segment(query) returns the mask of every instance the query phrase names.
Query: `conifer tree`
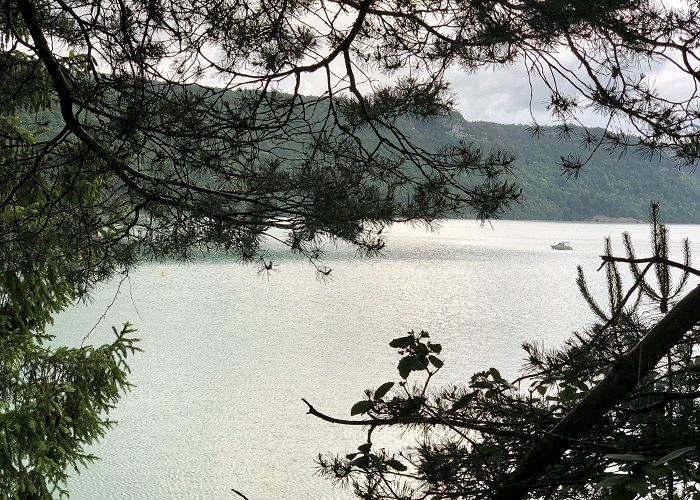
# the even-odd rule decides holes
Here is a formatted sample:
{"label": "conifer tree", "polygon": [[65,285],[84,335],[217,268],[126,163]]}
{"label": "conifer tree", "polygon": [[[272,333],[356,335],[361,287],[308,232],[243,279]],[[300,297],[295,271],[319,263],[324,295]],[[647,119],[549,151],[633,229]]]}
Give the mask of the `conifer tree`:
{"label": "conifer tree", "polygon": [[[319,456],[320,472],[365,499],[512,499],[535,498],[572,499],[697,498],[700,494],[696,480],[700,456],[696,437],[700,429],[699,406],[698,346],[700,341],[700,288],[684,292],[690,274],[700,275],[691,266],[688,240],[682,243],[683,262],[669,261],[668,230],[659,220],[658,204],[651,204],[651,257],[636,259],[630,236],[624,235],[627,257],[613,257],[609,237],[605,242],[603,257],[607,280],[607,309],[594,300],[580,266],[578,282],[582,296],[598,319],[589,329],[575,333],[562,347],[547,350],[536,344],[523,344],[529,359],[522,376],[514,382],[506,381],[495,367],[475,374],[468,383],[435,388],[436,376],[443,366],[442,349],[427,332],[411,332],[389,343],[399,351],[399,382],[385,382],[352,406],[350,413],[363,418],[344,419],[326,415],[307,402],[310,414],[334,423],[368,427],[367,441],[346,456]],[[416,443],[394,451],[382,443],[381,428],[401,427]],[[628,263],[635,283],[625,286],[617,263]],[[651,286],[648,273],[654,267],[658,287]],[[672,282],[673,273],[678,275],[675,287]]]}
{"label": "conifer tree", "polygon": [[[90,292],[94,284],[130,270],[139,259],[187,258],[213,248],[264,267],[271,266],[263,241],[276,237],[326,275],[321,246],[327,240],[348,242],[369,255],[383,249],[383,228],[397,221],[433,221],[463,209],[482,219],[494,216],[520,195],[519,188],[503,178],[514,160],[507,151],[484,152],[465,143],[427,151],[399,127],[402,116],[429,118],[449,112],[454,104],[444,77],[447,69],[458,65],[467,72],[520,63],[552,91],[549,107],[567,136],[584,106],[598,110],[610,119],[611,127],[603,136],[586,135],[583,157],[562,158],[562,165],[576,175],[591,152],[606,146],[618,151],[635,145],[651,156],[666,152],[682,164],[694,165],[698,160],[696,40],[700,34],[697,5],[671,8],[652,0],[393,1],[201,0],[119,0],[112,2],[81,0],[6,0],[0,18],[0,253],[3,257],[0,287],[1,401],[3,493],[12,498],[45,498],[61,485],[64,471],[87,459],[82,447],[105,431],[107,410],[126,386],[124,358],[135,347],[126,327],[109,347],[54,350],[46,345],[45,329],[54,313]],[[689,94],[676,98],[659,92],[642,72],[643,65],[672,64],[688,82]],[[318,97],[303,96],[299,89],[311,79],[325,82]],[[559,55],[565,50],[576,60],[570,68]],[[633,135],[616,133],[616,123],[634,131]]]}
{"label": "conifer tree", "polygon": [[[137,349],[129,324],[114,330],[114,339],[110,345],[69,347],[52,345],[47,329],[52,322],[53,315],[87,294],[94,284],[128,268],[134,257],[134,246],[120,240],[123,221],[121,211],[106,198],[105,177],[84,175],[69,144],[54,144],[54,155],[46,162],[36,163],[36,156],[43,147],[37,137],[41,132],[28,130],[15,115],[21,109],[31,108],[38,111],[50,107],[49,94],[29,85],[30,92],[14,89],[15,100],[0,107],[0,197],[6,203],[0,211],[0,425],[0,499],[54,499],[63,493],[67,475],[95,459],[85,448],[102,436],[111,425],[108,413],[128,387],[126,358]],[[28,73],[23,78],[26,83],[42,76]]]}

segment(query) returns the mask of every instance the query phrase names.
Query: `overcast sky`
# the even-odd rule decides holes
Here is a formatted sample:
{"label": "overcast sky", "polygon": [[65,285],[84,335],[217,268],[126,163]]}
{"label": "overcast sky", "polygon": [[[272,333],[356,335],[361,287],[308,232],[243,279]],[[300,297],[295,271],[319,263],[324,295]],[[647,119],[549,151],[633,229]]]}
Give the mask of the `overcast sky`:
{"label": "overcast sky", "polygon": [[[467,121],[488,121],[497,123],[532,124],[534,116],[539,124],[551,124],[555,122],[546,109],[549,94],[544,84],[533,77],[531,90],[525,67],[521,63],[510,67],[497,70],[485,70],[472,74],[468,74],[456,68],[449,70],[448,75],[452,90],[457,99],[456,108]],[[644,69],[649,81],[659,90],[660,94],[671,99],[687,99],[694,90],[691,78],[687,75],[681,73],[670,64]],[[583,111],[581,122],[589,126],[605,126],[606,118],[591,111]]]}
{"label": "overcast sky", "polygon": [[[531,124],[533,120],[530,113],[530,90],[526,69],[522,63],[510,67],[497,70],[488,69],[473,73],[466,73],[458,68],[450,69],[447,74],[450,84],[450,90],[456,99],[456,110],[461,113],[466,120],[516,124]],[[532,113],[541,124],[549,124],[553,122],[546,109],[546,101],[548,94],[542,82],[533,81],[533,99]],[[319,95],[327,91],[325,75],[321,70],[313,75],[306,75],[300,87],[300,93],[304,95]],[[291,92],[293,88],[293,81],[289,80],[280,84],[280,90]],[[335,61],[333,65],[338,66],[337,74],[343,74],[345,69],[340,66],[339,61]],[[375,81],[381,81],[383,77],[374,75]],[[369,90],[367,86],[359,85],[364,92]]]}
{"label": "overcast sky", "polygon": [[[485,121],[514,124],[532,124],[532,115],[541,124],[550,124],[555,123],[546,109],[549,94],[543,83],[533,79],[532,99],[525,66],[521,63],[498,70],[485,70],[472,74],[468,74],[456,68],[449,70],[448,77],[453,91],[457,98],[457,109],[468,121]],[[654,86],[663,97],[678,101],[690,98],[695,89],[691,77],[682,73],[670,63],[641,68],[640,71],[648,75],[648,83]],[[606,126],[606,118],[592,112],[584,112],[581,122],[589,126]],[[658,0],[669,7],[686,8],[695,2],[687,0]],[[569,69],[576,70],[577,64],[571,55],[562,57]]]}
{"label": "overcast sky", "polygon": [[[533,124],[533,118],[541,125],[550,125],[556,123],[546,108],[549,96],[548,88],[533,75],[531,89],[525,65],[521,62],[505,68],[493,69],[485,69],[469,73],[457,68],[450,69],[447,74],[451,91],[456,99],[456,109],[467,121],[484,121],[508,124]],[[661,94],[672,99],[687,98],[693,90],[692,80],[667,64],[642,68],[641,71],[648,75],[647,81],[655,86]],[[300,92],[305,95],[319,95],[327,90],[325,74],[320,71],[313,75],[307,75],[302,81]],[[582,123],[588,126],[606,126],[607,118],[589,111],[583,111],[580,116]],[[577,63],[570,57],[563,56],[569,69],[577,70]],[[280,90],[289,92],[293,90],[293,82],[289,80],[280,86]],[[335,62],[339,76],[344,73],[340,60]],[[374,75],[375,81],[381,81],[381,77]],[[370,89],[361,85],[361,90],[366,91]]]}
{"label": "overcast sky", "polygon": [[533,82],[532,109],[530,108],[531,90],[528,80],[526,70],[522,64],[518,64],[511,67],[495,70],[489,69],[474,73],[467,73],[457,68],[450,70],[448,76],[451,85],[451,89],[456,98],[456,107],[466,120],[473,121],[487,121],[500,123],[529,124],[533,122],[533,115],[540,123],[550,123],[551,119],[547,113],[545,101],[547,96],[544,86],[538,82]]}
{"label": "overcast sky", "polygon": [[[456,100],[456,109],[468,121],[485,121],[509,124],[531,124],[535,121],[543,126],[557,123],[550,115],[546,108],[549,97],[549,92],[545,85],[534,76],[530,84],[525,64],[520,62],[505,68],[495,69],[484,69],[474,72],[466,72],[458,68],[448,70],[447,77],[450,83],[451,91]],[[655,87],[661,96],[677,101],[689,98],[694,89],[692,80],[689,76],[673,70],[672,65],[670,63],[663,65],[659,64],[638,69],[648,76],[647,83]],[[320,95],[327,92],[327,76],[324,71],[318,71],[313,74],[303,74],[299,92],[304,95]],[[579,116],[582,124],[589,126],[607,126],[607,118],[584,109]],[[579,72],[578,63],[570,53],[563,53],[558,56],[566,68],[575,72]],[[339,58],[331,63],[331,68],[339,78],[345,77],[344,62]],[[695,0],[659,0],[669,6],[687,6]],[[280,90],[290,92],[294,89],[294,80],[290,78],[279,85]],[[362,74],[356,67],[358,84],[361,91],[368,92],[370,87],[361,84]],[[370,75],[376,83],[385,79],[379,75]],[[346,88],[347,81],[339,85]],[[567,92],[566,88],[562,86],[560,90]],[[614,128],[624,125],[612,124]]]}

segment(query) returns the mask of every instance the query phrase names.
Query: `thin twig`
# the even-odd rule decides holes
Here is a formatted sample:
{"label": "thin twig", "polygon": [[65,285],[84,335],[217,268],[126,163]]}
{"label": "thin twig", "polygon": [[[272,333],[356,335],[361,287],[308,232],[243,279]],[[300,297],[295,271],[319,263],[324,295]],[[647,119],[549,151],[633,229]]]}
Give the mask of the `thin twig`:
{"label": "thin twig", "polygon": [[106,317],[107,314],[116,301],[120,293],[121,287],[125,280],[128,279],[128,273],[125,273],[118,285],[114,295],[110,304],[106,307],[104,311],[93,326],[89,331],[83,338],[81,342],[81,349],[84,345],[84,344],[91,334]]}
{"label": "thin twig", "polygon": [[238,495],[245,500],[250,500],[244,494],[239,491],[232,488],[231,487],[231,491],[232,491]]}
{"label": "thin twig", "polygon": [[668,259],[660,257],[636,258],[634,259],[601,255],[603,262],[598,269],[599,270],[608,262],[640,263],[646,263],[652,264],[659,263],[674,267],[696,276],[700,276],[700,271],[694,268]]}
{"label": "thin twig", "polygon": [[513,431],[490,426],[461,421],[446,419],[442,417],[438,418],[428,417],[405,417],[373,418],[369,420],[355,420],[341,419],[324,414],[315,409],[306,399],[302,398],[302,400],[308,407],[307,414],[313,415],[322,420],[332,423],[354,426],[369,426],[380,427],[398,425],[430,425],[455,427],[473,430],[481,433],[521,439],[530,436],[525,432]]}

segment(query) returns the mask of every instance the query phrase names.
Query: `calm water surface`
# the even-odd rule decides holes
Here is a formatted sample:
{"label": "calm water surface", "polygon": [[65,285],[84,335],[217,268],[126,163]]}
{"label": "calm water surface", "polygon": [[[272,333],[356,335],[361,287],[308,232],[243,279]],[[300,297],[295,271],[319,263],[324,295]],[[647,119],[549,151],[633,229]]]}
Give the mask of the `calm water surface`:
{"label": "calm water surface", "polygon": [[[648,226],[637,225],[497,221],[491,226],[456,220],[446,222],[436,234],[422,228],[396,227],[389,232],[387,250],[382,258],[361,259],[350,249],[331,249],[326,262],[333,270],[333,281],[320,283],[310,265],[273,246],[271,250],[276,269],[266,278],[256,268],[213,257],[190,265],[168,264],[144,265],[118,288],[116,282],[99,291],[90,307],[77,306],[58,317],[54,330],[60,342],[76,345],[102,316],[106,316],[89,337],[94,344],[109,341],[110,326],[129,321],[137,327],[143,352],[131,358],[133,388],[111,416],[120,423],[91,451],[103,458],[69,482],[73,500],[179,499],[239,499],[230,488],[241,491],[251,500],[344,499],[352,497],[315,474],[314,458],[319,452],[346,453],[363,442],[362,431],[327,424],[307,414],[302,396],[326,413],[348,418],[350,405],[362,398],[362,390],[396,378],[397,357],[387,342],[411,329],[426,329],[443,347],[445,366],[437,382],[467,381],[473,372],[497,365],[505,376],[514,377],[523,357],[521,342],[536,340],[555,347],[573,331],[585,328],[593,318],[575,289],[576,265],[582,264],[593,288],[603,291],[604,276],[597,272],[603,236],[613,236],[617,254],[622,254],[621,232],[630,230],[641,256],[648,254]],[[675,249],[682,236],[700,243],[700,226],[670,226]],[[571,241],[574,251],[551,251],[550,245],[562,240]],[[399,437],[384,434],[388,446]]]}

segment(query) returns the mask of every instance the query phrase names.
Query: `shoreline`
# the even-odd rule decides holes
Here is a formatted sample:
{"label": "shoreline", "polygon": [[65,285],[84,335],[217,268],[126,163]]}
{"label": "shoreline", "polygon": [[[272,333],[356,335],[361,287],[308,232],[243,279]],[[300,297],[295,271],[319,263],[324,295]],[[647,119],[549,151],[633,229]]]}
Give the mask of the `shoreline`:
{"label": "shoreline", "polygon": [[611,217],[604,215],[595,215],[586,222],[614,223],[622,223],[639,224],[643,224],[647,222],[647,221],[637,219],[630,217]]}

